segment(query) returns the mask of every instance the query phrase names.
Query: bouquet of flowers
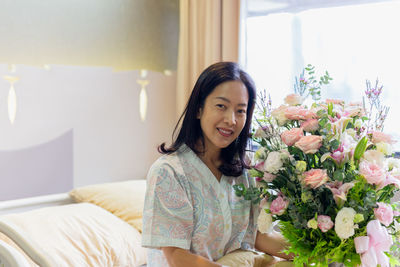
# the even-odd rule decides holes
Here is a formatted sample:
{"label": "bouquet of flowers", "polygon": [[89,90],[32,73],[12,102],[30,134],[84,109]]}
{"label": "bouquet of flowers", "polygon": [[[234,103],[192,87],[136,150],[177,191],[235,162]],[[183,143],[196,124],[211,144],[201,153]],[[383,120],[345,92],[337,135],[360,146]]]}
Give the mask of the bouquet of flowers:
{"label": "bouquet of flowers", "polygon": [[[294,266],[326,266],[334,262],[341,263],[347,266],[386,266],[400,264],[393,254],[398,254],[400,249],[396,237],[400,236],[400,207],[392,202],[392,198],[400,186],[400,160],[392,157],[393,138],[382,132],[383,124],[389,110],[379,100],[383,88],[376,83],[374,87],[367,81],[366,97],[369,103],[346,103],[340,100],[329,99],[325,101],[320,100],[320,88],[331,80],[327,72],[316,81],[314,67],[308,65],[295,83],[295,94],[288,95],[285,99],[285,104],[272,110],[270,99],[262,95],[255,121],[257,125],[252,138],[259,146],[253,157],[249,174],[257,179],[259,186],[247,188],[243,185],[236,185],[235,190],[237,195],[259,203],[262,208],[258,220],[259,232],[267,233],[271,231],[275,224],[279,224],[281,232],[290,245],[286,252],[295,254]],[[314,101],[309,107],[302,104],[309,94]]]}

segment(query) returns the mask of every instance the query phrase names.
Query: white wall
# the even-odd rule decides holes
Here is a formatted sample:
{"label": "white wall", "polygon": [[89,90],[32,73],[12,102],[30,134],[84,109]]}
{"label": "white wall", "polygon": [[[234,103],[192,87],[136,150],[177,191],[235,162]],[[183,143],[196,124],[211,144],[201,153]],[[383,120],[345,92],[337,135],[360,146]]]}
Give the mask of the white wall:
{"label": "white wall", "polygon": [[[140,179],[145,178],[149,166],[159,155],[156,150],[157,145],[164,141],[170,141],[175,122],[175,93],[176,75],[167,76],[157,72],[149,72],[147,78],[150,82],[147,88],[149,102],[146,122],[141,122],[139,115],[139,96],[140,86],[136,81],[140,76],[138,71],[113,72],[111,68],[103,67],[51,66],[50,70],[22,65],[17,65],[16,73],[10,73],[8,66],[3,64],[0,68],[0,74],[11,74],[21,79],[14,85],[17,95],[18,109],[13,126],[8,120],[7,105],[7,96],[10,85],[5,79],[0,79],[0,151],[21,150],[51,141],[69,130],[73,129],[73,183],[75,187],[89,184],[130,179]],[[33,180],[36,173],[31,173]]]}

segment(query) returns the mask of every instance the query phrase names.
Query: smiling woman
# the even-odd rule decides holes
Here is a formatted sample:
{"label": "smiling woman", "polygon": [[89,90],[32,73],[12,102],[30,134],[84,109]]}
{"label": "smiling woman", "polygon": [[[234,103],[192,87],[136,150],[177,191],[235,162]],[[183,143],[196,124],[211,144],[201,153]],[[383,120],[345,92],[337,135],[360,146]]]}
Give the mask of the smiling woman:
{"label": "smiling woman", "polygon": [[244,159],[255,101],[255,89],[252,79],[233,62],[221,62],[210,66],[201,74],[195,85],[185,110],[181,117],[183,121],[176,139],[169,148],[164,143],[158,148],[163,155],[150,168],[147,179],[147,188],[143,218],[143,234],[142,245],[149,248],[148,259],[148,267],[159,266],[179,267],[184,266],[222,266],[215,261],[238,249],[259,249],[270,254],[282,256],[279,252],[285,247],[279,236],[264,236],[257,232],[256,221],[259,211],[258,205],[235,195],[233,186],[242,183],[255,185],[255,181],[248,178]]}

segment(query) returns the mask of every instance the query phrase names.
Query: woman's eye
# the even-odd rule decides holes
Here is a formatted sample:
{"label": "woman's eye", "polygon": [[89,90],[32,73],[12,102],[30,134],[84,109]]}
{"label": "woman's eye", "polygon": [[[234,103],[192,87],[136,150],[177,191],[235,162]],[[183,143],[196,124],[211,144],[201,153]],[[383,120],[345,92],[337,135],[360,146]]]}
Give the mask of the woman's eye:
{"label": "woman's eye", "polygon": [[239,112],[238,113],[242,114],[246,114],[246,110],[242,109],[237,111]]}
{"label": "woman's eye", "polygon": [[222,104],[218,104],[216,105],[219,109],[223,109],[225,106]]}

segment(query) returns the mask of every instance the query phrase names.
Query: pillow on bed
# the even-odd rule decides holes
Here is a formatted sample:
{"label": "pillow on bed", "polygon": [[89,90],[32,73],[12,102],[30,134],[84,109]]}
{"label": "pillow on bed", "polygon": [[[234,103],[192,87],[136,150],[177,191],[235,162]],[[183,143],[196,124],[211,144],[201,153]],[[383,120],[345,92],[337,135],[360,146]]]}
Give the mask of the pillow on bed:
{"label": "pillow on bed", "polygon": [[95,204],[114,214],[134,227],[140,232],[142,231],[142,217],[144,202],[146,187],[146,180],[129,180],[131,181],[116,182],[92,185],[77,188],[68,193],[77,202],[87,202]]}
{"label": "pillow on bed", "polygon": [[271,266],[275,261],[274,257],[271,256],[266,254],[253,252],[252,251],[238,250],[237,250],[230,253],[229,253],[218,260],[217,263],[227,266],[232,267],[240,266],[243,267],[258,267]]}
{"label": "pillow on bed", "polygon": [[4,234],[0,232],[0,240],[4,242],[10,246],[15,249],[25,258],[28,263],[28,266],[25,267],[39,267],[38,265],[33,262],[30,258],[19,246],[15,244],[16,243],[9,238],[9,237]]}
{"label": "pillow on bed", "polygon": [[141,236],[138,231],[122,220],[105,210],[95,205],[88,203],[81,203],[61,206],[44,208],[22,213],[5,215],[0,218],[0,231],[4,232],[36,262],[40,267],[55,266],[59,267],[74,266],[114,266],[135,267],[146,263],[146,249],[141,247]]}

